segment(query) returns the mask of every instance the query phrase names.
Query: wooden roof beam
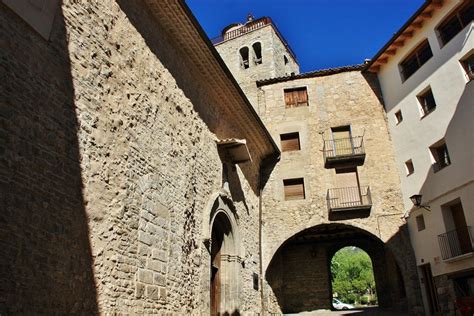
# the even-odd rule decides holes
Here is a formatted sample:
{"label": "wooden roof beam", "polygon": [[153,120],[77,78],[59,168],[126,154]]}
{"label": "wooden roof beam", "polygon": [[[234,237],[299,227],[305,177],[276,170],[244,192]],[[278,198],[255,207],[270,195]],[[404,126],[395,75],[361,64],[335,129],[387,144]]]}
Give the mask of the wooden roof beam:
{"label": "wooden roof beam", "polygon": [[397,49],[395,48],[391,49],[388,49],[385,53],[389,55],[393,55],[392,56],[396,54]]}
{"label": "wooden roof beam", "polygon": [[403,32],[400,37],[407,38],[412,38],[414,34],[413,30],[408,30],[404,32]]}

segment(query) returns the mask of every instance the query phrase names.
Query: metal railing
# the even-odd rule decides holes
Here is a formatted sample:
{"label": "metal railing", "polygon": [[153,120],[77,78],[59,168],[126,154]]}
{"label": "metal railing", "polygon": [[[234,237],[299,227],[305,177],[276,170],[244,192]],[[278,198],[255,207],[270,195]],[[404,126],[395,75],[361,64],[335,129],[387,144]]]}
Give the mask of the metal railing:
{"label": "metal railing", "polygon": [[362,187],[353,187],[337,188],[329,189],[327,193],[327,202],[329,211],[330,210],[345,209],[367,207],[371,207],[372,203],[370,189],[367,185]]}
{"label": "metal railing", "polygon": [[288,50],[292,56],[296,61],[296,56],[292,49],[287,43],[279,31],[276,25],[270,17],[261,17],[263,18],[256,19],[250,22],[248,22],[244,25],[234,30],[226,32],[214,38],[210,39],[212,44],[216,45],[223,42],[240,36],[256,30],[261,28],[267,25],[273,25],[275,31]]}
{"label": "metal railing", "polygon": [[345,157],[346,156],[361,155],[365,154],[365,151],[363,141],[363,136],[354,137],[332,140],[325,140],[323,150],[324,155],[324,159],[329,158]]}
{"label": "metal railing", "polygon": [[465,226],[463,227],[459,227],[454,230],[438,235],[438,239],[443,260],[459,256],[464,254],[469,253],[474,251],[473,246],[473,241],[470,226]]}

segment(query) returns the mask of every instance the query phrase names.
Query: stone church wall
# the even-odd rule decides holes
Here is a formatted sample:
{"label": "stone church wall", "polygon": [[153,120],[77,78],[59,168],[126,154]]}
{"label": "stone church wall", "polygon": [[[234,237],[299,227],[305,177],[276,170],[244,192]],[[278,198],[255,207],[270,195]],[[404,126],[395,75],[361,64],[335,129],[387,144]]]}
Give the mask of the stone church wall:
{"label": "stone church wall", "polygon": [[[176,315],[209,313],[209,253],[205,244],[212,206],[222,187],[223,165],[216,146],[216,130],[239,136],[241,131],[229,125],[205,90],[199,88],[198,69],[186,62],[186,56],[151,15],[145,3],[107,1],[75,3],[66,1],[56,13],[49,41],[37,35],[27,24],[4,5],[0,3],[2,78],[0,112],[0,184],[2,188],[0,222],[0,313],[6,311],[8,315],[27,314],[141,314],[164,313]],[[240,236],[238,251],[238,305],[242,313],[259,312],[259,292],[253,289],[252,274],[258,272],[258,161],[230,168],[230,188],[228,193]],[[131,23],[139,18],[140,26]],[[195,94],[185,94],[194,88]]]}

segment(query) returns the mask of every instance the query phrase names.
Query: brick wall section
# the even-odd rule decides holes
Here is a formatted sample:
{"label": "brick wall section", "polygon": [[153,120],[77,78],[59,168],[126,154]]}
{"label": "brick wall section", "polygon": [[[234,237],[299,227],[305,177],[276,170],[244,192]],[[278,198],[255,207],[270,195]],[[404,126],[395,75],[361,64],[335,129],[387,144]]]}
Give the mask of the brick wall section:
{"label": "brick wall section", "polygon": [[[83,314],[112,313],[133,314],[148,313],[193,314],[209,312],[209,256],[202,239],[210,233],[203,230],[215,192],[220,190],[222,182],[222,164],[215,144],[216,136],[211,130],[238,137],[240,132],[228,122],[214,106],[207,90],[192,89],[199,83],[198,69],[186,63],[187,58],[164,32],[145,5],[111,1],[75,4],[67,2],[58,10],[50,41],[46,42],[6,8],[2,7],[0,18],[8,43],[2,42],[1,60],[9,77],[2,84],[1,131],[7,138],[0,145],[2,204],[7,206],[1,214],[0,301],[10,314]],[[229,195],[238,198],[234,204],[240,232],[240,253],[244,259],[258,252],[258,199],[255,192],[258,175],[258,161],[236,167],[234,177],[237,181]],[[240,312],[255,312],[259,310],[259,293],[252,288],[251,274],[258,271],[258,257],[254,256],[240,271]],[[141,25],[131,23],[139,15]],[[189,86],[182,90],[177,82]],[[191,89],[195,94],[184,94]]]}

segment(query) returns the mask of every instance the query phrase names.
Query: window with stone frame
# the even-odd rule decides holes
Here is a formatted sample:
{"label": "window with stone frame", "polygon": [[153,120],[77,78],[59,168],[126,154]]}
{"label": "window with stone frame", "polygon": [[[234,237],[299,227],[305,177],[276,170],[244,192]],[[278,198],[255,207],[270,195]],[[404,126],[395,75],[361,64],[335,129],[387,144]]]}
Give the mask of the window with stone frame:
{"label": "window with stone frame", "polygon": [[281,144],[281,150],[282,152],[291,151],[298,151],[301,149],[300,144],[300,140],[298,131],[293,133],[280,134]]}
{"label": "window with stone frame", "polygon": [[289,89],[284,89],[285,103],[286,108],[291,108],[305,106],[309,106],[308,101],[307,88],[305,87],[301,87],[297,88],[293,88]]}
{"label": "window with stone frame", "polygon": [[426,89],[424,92],[417,96],[421,109],[421,116],[424,117],[435,110],[436,108],[436,102],[431,88]]}
{"label": "window with stone frame", "polygon": [[304,179],[302,178],[295,178],[293,179],[287,179],[283,180],[284,192],[284,196],[285,200],[300,200],[305,199],[305,192]]}
{"label": "window with stone frame", "polygon": [[411,76],[433,56],[433,54],[428,40],[426,39],[419,45],[401,62],[399,66],[402,79],[402,82],[406,80]]}
{"label": "window with stone frame", "polygon": [[444,46],[462,30],[474,20],[474,1],[468,0],[462,5],[454,12],[443,21],[436,29],[440,39],[442,45]]}

